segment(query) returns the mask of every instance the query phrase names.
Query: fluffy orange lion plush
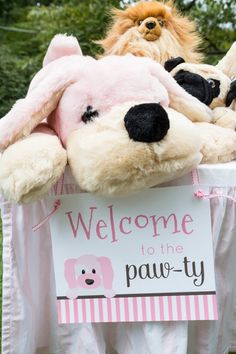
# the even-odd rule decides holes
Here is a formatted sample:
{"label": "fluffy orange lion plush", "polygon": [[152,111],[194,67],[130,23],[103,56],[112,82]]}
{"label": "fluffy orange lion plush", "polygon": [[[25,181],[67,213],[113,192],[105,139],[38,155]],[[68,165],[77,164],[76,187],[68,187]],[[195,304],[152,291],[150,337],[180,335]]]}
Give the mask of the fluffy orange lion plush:
{"label": "fluffy orange lion plush", "polygon": [[104,48],[104,55],[109,55],[113,54],[120,55],[131,53],[137,56],[147,56],[163,64],[172,57],[176,57],[181,56],[186,62],[197,63],[202,61],[202,54],[198,51],[201,40],[196,31],[194,22],[181,15],[174,6],[172,0],[166,3],[155,1],[140,1],[132,5],[128,6],[123,10],[113,9],[111,13],[113,21],[110,28],[107,33],[106,38],[97,42]]}

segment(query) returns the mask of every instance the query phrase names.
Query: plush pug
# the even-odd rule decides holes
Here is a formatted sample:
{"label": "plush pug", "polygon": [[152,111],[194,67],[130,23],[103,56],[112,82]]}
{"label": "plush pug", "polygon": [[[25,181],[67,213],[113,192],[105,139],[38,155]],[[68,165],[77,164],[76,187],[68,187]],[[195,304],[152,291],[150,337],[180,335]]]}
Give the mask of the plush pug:
{"label": "plush pug", "polygon": [[228,96],[228,101],[226,102],[227,106],[231,104],[231,107],[236,111],[236,60],[236,42],[234,42],[229,50],[226,54],[219,62],[216,66],[219,69],[227,75],[231,80],[231,85],[230,92]]}
{"label": "plush pug", "polygon": [[7,115],[0,120],[0,148],[3,152],[0,161],[0,186],[6,198],[18,202],[26,202],[34,200],[45,194],[60,177],[68,161],[76,181],[83,190],[107,196],[125,194],[160,184],[187,173],[201,161],[203,152],[220,155],[222,161],[227,161],[234,158],[236,153],[236,137],[234,132],[230,131],[231,135],[217,134],[218,145],[214,144],[202,148],[202,142],[198,130],[191,121],[211,122],[211,112],[208,107],[182,89],[162,66],[149,58],[140,58],[130,55],[122,57],[110,56],[97,60],[81,55],[78,43],[74,38],[63,36],[55,37],[50,45],[44,61],[45,65],[36,75],[32,81],[26,97],[18,101]]}
{"label": "plush pug", "polygon": [[213,111],[213,122],[220,126],[230,128],[235,130],[236,126],[236,113],[233,109],[233,103],[236,97],[236,81],[231,81],[229,77],[223,72],[219,65],[215,67],[215,66],[204,64],[191,64],[187,63],[180,57],[168,60],[165,64],[165,69],[171,73],[180,86],[184,88],[189,93],[211,108]]}

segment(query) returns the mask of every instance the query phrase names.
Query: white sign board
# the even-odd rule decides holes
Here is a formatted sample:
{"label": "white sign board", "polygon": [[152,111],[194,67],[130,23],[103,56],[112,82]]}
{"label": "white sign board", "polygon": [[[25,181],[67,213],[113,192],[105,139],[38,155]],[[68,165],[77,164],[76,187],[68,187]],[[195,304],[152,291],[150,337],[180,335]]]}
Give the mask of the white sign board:
{"label": "white sign board", "polygon": [[[53,249],[59,323],[139,321],[190,320],[202,320],[217,319],[214,268],[209,201],[195,198],[192,185],[183,187],[155,188],[125,198],[104,198],[85,193],[61,196],[61,207],[50,220]],[[49,208],[54,203],[51,198]]]}

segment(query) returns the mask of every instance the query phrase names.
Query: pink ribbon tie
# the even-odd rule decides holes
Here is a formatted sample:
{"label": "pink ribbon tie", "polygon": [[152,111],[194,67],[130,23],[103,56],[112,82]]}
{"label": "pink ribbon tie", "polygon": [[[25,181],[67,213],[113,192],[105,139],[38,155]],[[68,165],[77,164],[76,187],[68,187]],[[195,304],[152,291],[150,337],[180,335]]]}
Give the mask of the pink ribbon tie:
{"label": "pink ribbon tie", "polygon": [[33,232],[37,231],[40,227],[46,223],[50,218],[61,206],[61,201],[62,200],[59,199],[55,200],[53,208],[45,218],[39,223],[32,227]]}

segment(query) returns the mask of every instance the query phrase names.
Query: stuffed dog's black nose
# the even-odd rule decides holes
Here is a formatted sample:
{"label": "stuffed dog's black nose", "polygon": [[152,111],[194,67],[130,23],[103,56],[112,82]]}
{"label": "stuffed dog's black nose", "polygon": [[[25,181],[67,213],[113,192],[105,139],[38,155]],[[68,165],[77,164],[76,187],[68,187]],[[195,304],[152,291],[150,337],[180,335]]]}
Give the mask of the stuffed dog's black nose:
{"label": "stuffed dog's black nose", "polygon": [[148,22],[144,25],[150,30],[156,27],[156,23],[154,22]]}
{"label": "stuffed dog's black nose", "polygon": [[159,141],[163,139],[167,133],[170,125],[169,120],[167,113],[163,107],[159,104],[153,103],[148,103],[146,104],[142,104],[131,107],[124,117],[125,126],[130,138],[136,141],[150,143]]}
{"label": "stuffed dog's black nose", "polygon": [[87,285],[92,285],[94,282],[94,280],[92,279],[86,279],[85,281]]}

